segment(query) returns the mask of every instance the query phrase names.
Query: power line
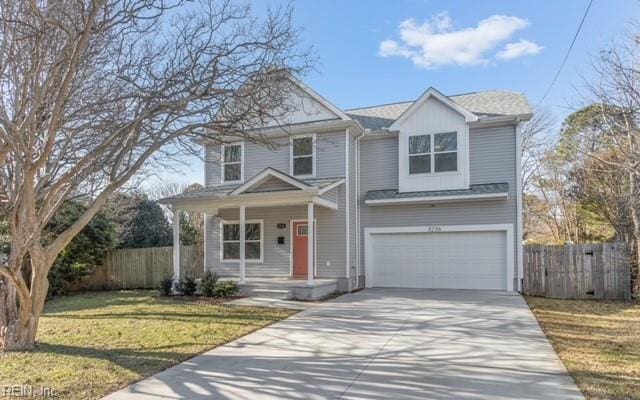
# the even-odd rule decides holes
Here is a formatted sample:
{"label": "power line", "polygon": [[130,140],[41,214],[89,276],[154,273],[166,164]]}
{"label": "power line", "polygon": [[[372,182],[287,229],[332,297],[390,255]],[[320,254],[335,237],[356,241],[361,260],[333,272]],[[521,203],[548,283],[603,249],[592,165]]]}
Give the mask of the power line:
{"label": "power line", "polygon": [[586,18],[594,0],[590,0],[587,6],[580,22],[569,47],[555,75],[553,79],[540,100],[537,105],[537,106],[541,105],[546,98],[552,88],[556,82],[561,72],[567,61],[569,56],[580,33]]}

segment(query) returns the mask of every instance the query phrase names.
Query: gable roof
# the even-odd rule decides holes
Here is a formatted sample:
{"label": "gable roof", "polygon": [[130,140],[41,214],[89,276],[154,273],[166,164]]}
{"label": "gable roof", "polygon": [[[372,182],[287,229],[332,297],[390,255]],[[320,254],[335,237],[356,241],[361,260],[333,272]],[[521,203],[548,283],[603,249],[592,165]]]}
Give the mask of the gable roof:
{"label": "gable roof", "polygon": [[[526,98],[522,93],[507,91],[492,90],[492,91],[475,92],[458,95],[448,96],[448,98],[476,115],[480,118],[495,116],[526,116],[531,114],[532,110]],[[366,129],[375,130],[388,129],[415,101],[406,101],[347,110],[346,111],[347,115],[354,119],[358,120]]]}
{"label": "gable roof", "polygon": [[314,188],[313,186],[308,184],[285,173],[277,170],[271,167],[268,167],[259,173],[239,186],[235,188],[228,193],[230,195],[238,195],[258,186],[262,183],[271,178],[275,178],[299,190],[309,190]]}
{"label": "gable roof", "polygon": [[294,84],[316,101],[333,113],[340,119],[345,120],[350,120],[351,118],[343,111],[331,103],[318,93],[314,90],[301,81],[291,74],[288,74],[288,79]]}
{"label": "gable roof", "polygon": [[416,112],[421,106],[423,104],[431,98],[434,98],[455,111],[464,117],[466,122],[472,122],[478,120],[478,116],[453,101],[432,87],[430,87],[397,118],[388,129],[397,129],[402,122],[403,122]]}

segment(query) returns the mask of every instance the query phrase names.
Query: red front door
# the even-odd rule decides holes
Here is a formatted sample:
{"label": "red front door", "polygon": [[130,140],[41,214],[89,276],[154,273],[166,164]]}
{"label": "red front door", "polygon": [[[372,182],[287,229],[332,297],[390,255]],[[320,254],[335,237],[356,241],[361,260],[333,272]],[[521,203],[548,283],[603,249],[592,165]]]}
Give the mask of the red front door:
{"label": "red front door", "polygon": [[293,278],[308,278],[308,267],[307,269],[308,261],[308,241],[307,236],[308,230],[308,226],[307,222],[293,222],[292,227],[292,231],[293,239],[292,237],[293,249]]}

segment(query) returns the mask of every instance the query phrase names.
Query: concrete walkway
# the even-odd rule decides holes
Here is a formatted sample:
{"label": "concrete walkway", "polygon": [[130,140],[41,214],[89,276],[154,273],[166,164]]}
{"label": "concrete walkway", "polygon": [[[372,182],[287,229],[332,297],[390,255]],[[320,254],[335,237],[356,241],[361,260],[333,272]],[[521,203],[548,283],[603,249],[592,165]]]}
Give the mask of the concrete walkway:
{"label": "concrete walkway", "polygon": [[225,304],[229,306],[252,307],[278,308],[279,309],[305,310],[322,303],[297,301],[273,298],[244,297],[246,298],[243,298],[232,300]]}
{"label": "concrete walkway", "polygon": [[374,289],[343,296],[330,302],[313,307],[290,318],[206,353],[111,395],[106,399],[338,399],[583,399],[581,394],[557,357],[522,298],[518,295],[503,292],[436,290],[408,290]]}

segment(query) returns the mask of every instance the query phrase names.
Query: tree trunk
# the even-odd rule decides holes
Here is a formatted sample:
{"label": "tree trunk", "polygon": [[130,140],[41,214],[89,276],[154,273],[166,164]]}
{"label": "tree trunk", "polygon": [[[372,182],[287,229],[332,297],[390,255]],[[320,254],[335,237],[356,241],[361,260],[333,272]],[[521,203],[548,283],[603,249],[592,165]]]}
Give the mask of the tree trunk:
{"label": "tree trunk", "polygon": [[0,348],[4,351],[23,351],[30,350],[34,348],[38,324],[38,317],[28,312],[26,319],[20,318],[10,321],[7,326],[0,326]]}
{"label": "tree trunk", "polygon": [[633,224],[634,238],[635,245],[630,246],[632,250],[631,269],[631,276],[632,292],[636,297],[640,292],[640,173],[633,171],[630,175],[630,197],[629,208]]}
{"label": "tree trunk", "polygon": [[31,259],[32,275],[30,294],[31,305],[26,307],[18,299],[15,287],[6,279],[0,282],[0,350],[7,351],[26,351],[34,348],[39,319],[45,304],[49,285],[47,277],[50,268],[42,257],[37,256]]}

